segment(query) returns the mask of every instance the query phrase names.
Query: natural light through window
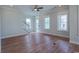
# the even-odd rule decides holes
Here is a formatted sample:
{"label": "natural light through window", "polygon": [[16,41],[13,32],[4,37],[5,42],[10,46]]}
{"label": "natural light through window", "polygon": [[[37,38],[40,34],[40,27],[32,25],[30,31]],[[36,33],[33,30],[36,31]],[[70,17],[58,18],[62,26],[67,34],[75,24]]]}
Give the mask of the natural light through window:
{"label": "natural light through window", "polygon": [[27,18],[29,19],[26,19],[26,30],[30,31],[31,29],[31,19]]}
{"label": "natural light through window", "polygon": [[39,19],[36,19],[36,32],[39,32]]}
{"label": "natural light through window", "polygon": [[61,31],[67,31],[68,29],[67,25],[67,21],[68,17],[67,19],[67,14],[62,14],[64,15],[58,15],[58,24],[57,28],[59,29],[56,30]]}
{"label": "natural light through window", "polygon": [[46,17],[45,20],[45,29],[50,29],[50,17]]}

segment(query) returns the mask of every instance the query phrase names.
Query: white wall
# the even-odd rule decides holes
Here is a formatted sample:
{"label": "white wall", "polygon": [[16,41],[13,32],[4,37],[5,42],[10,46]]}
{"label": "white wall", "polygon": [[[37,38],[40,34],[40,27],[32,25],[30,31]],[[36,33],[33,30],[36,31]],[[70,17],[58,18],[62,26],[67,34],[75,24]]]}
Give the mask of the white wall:
{"label": "white wall", "polygon": [[[29,18],[29,15],[28,17],[22,13],[18,10],[14,8],[10,7],[5,7],[7,6],[3,7],[2,8],[2,36],[3,38],[8,37],[19,35],[25,34],[27,32],[24,31],[25,27],[24,20],[25,22],[26,17]],[[57,29],[57,13],[60,12],[65,11],[63,12],[68,11],[68,8],[60,8],[59,11],[56,7],[56,9],[52,9],[51,12],[49,12],[40,16],[40,28],[42,29],[39,29],[43,32],[49,33],[50,34],[62,36],[69,37],[69,32],[58,32]],[[52,29],[49,30],[45,30],[44,27],[44,17],[48,16],[46,15],[49,15],[51,20],[50,28]],[[35,18],[34,17],[30,17],[32,20],[32,27],[33,25],[32,30],[35,31],[35,24],[36,26],[35,22]]]}
{"label": "white wall", "polygon": [[0,53],[1,51],[1,6],[0,8]]}
{"label": "white wall", "polygon": [[[45,32],[51,34],[60,36],[69,37],[69,18],[68,21],[68,32],[58,32],[57,29],[57,15],[58,13],[67,12],[69,11],[68,6],[64,6],[66,7],[57,8],[53,8],[55,9],[49,10],[51,11],[47,13],[40,16],[41,26],[42,26],[41,29],[42,27],[42,32]],[[49,16],[51,21],[50,22],[50,30],[48,30],[44,29],[44,18],[47,16]]]}
{"label": "white wall", "polygon": [[[78,38],[79,36],[79,16],[78,18]],[[78,7],[78,17],[79,15],[79,5]]]}
{"label": "white wall", "polygon": [[75,5],[76,6],[70,6],[69,10],[70,16],[69,15],[70,23],[70,42],[72,43],[79,44],[79,41],[78,36],[79,38],[78,33],[78,29],[79,31],[78,26],[78,20],[79,22],[78,16],[79,18],[78,12],[78,8],[79,6]]}
{"label": "white wall", "polygon": [[0,39],[1,37],[1,8],[0,10]]}
{"label": "white wall", "polygon": [[25,27],[24,21],[25,21],[27,16],[22,13],[18,10],[14,8],[5,6],[2,6],[2,38],[5,38],[14,36],[26,34],[26,31],[24,31]]}

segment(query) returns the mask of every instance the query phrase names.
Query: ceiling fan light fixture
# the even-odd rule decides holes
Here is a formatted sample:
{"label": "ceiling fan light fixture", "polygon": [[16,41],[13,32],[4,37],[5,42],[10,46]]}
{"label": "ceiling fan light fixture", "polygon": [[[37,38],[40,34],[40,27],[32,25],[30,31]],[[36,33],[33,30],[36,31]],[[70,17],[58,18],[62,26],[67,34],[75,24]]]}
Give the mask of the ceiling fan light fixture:
{"label": "ceiling fan light fixture", "polygon": [[36,7],[34,10],[35,11],[37,11]]}
{"label": "ceiling fan light fixture", "polygon": [[44,8],[37,5],[35,5],[33,11],[40,11],[40,10]]}

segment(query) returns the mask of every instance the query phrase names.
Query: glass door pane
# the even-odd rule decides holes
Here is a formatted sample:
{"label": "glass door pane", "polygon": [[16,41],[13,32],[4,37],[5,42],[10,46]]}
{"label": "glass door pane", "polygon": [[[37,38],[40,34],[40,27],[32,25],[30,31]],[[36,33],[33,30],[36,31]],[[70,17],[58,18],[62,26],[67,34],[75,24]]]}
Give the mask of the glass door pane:
{"label": "glass door pane", "polygon": [[26,19],[26,30],[27,32],[31,32],[31,19]]}
{"label": "glass door pane", "polygon": [[36,19],[36,32],[39,32],[39,19]]}

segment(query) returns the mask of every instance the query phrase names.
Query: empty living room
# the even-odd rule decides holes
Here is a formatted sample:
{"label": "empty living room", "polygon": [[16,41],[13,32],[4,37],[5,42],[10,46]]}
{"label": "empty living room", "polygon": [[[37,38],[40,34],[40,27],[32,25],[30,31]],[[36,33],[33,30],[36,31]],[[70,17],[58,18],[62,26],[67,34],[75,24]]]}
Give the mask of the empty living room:
{"label": "empty living room", "polygon": [[0,5],[0,36],[1,40],[0,38],[1,44],[1,53],[79,53],[79,5]]}

